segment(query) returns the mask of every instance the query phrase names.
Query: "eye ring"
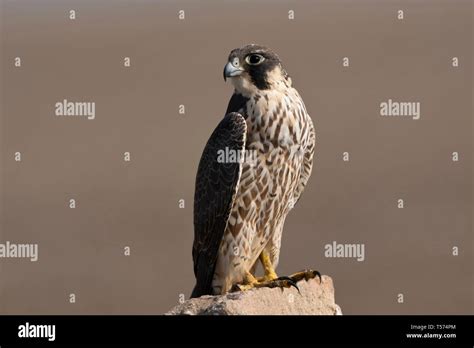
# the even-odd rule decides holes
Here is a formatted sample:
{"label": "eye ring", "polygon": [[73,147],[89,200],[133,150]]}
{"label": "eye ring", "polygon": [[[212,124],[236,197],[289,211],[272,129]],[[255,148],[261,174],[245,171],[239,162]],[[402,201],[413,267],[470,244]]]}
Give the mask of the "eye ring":
{"label": "eye ring", "polygon": [[262,63],[265,59],[265,57],[259,54],[250,54],[246,56],[245,60],[247,64],[252,65],[258,65]]}

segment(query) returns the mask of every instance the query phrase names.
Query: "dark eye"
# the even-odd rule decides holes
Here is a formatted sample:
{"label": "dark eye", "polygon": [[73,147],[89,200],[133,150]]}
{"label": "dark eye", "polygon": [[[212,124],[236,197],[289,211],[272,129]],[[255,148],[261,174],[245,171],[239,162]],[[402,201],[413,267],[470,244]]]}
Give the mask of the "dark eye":
{"label": "dark eye", "polygon": [[258,54],[251,54],[246,57],[246,62],[250,65],[256,65],[261,64],[264,60],[265,59],[262,55]]}

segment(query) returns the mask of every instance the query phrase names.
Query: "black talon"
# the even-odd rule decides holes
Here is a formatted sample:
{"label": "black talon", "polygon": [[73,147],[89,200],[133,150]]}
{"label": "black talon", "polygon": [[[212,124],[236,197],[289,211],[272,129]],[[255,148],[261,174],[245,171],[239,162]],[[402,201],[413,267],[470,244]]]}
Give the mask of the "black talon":
{"label": "black talon", "polygon": [[294,285],[291,286],[294,286],[297,290],[300,295],[301,295],[300,289],[298,288],[297,284],[293,282]]}
{"label": "black talon", "polygon": [[319,277],[320,281],[320,285],[322,283],[322,279],[321,275],[319,271],[313,270],[312,272],[314,277]]}
{"label": "black talon", "polygon": [[282,277],[277,278],[277,280],[281,280],[286,281],[291,285],[289,286],[295,287],[298,291],[300,294],[300,291],[295,281],[290,277],[286,276],[282,276]]}
{"label": "black talon", "polygon": [[230,292],[236,292],[241,291],[241,289],[239,285],[240,284],[235,284],[231,287]]}

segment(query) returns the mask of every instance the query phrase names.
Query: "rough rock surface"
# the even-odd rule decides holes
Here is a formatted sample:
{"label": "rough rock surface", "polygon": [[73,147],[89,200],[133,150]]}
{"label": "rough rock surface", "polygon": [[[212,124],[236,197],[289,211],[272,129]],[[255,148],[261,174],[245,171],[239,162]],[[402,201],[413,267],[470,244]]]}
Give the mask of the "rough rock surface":
{"label": "rough rock surface", "polygon": [[197,298],[188,300],[166,313],[168,315],[338,315],[342,314],[341,310],[335,302],[333,282],[331,278],[323,275],[321,285],[318,278],[307,281],[303,280],[297,283],[300,290],[300,294],[295,288],[286,289],[272,288],[262,288],[241,292],[235,292],[220,296],[204,296]]}

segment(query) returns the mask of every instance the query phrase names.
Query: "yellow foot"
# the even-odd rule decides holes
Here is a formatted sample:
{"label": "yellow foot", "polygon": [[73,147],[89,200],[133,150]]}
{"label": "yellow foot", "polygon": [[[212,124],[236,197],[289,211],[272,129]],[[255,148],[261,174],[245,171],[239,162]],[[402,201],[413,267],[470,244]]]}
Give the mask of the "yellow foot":
{"label": "yellow foot", "polygon": [[262,252],[259,257],[260,262],[261,261],[264,271],[264,276],[262,277],[258,277],[257,280],[259,283],[263,283],[268,282],[274,280],[278,278],[278,276],[275,271],[269,255],[267,251],[262,251]]}
{"label": "yellow foot", "polygon": [[250,272],[247,272],[242,283],[233,285],[230,291],[232,292],[239,291],[246,291],[251,289],[254,288],[258,281]]}
{"label": "yellow foot", "polygon": [[322,282],[321,274],[318,271],[310,269],[306,269],[299,272],[297,272],[289,276],[295,283],[299,281],[304,279],[307,281],[314,278],[319,277],[320,283]]}
{"label": "yellow foot", "polygon": [[248,284],[238,284],[234,285],[231,291],[246,291],[251,289],[268,287],[269,288],[282,288],[280,289],[295,287],[299,293],[299,288],[297,287],[296,282],[289,277],[280,277],[278,278],[261,282],[256,282]]}

